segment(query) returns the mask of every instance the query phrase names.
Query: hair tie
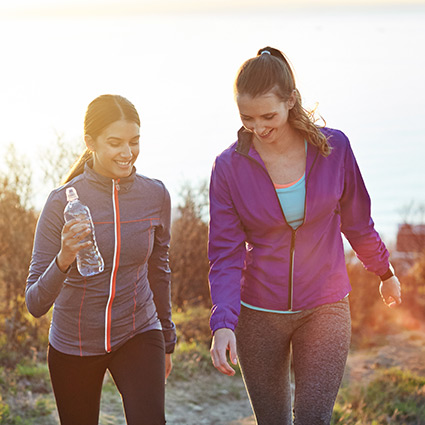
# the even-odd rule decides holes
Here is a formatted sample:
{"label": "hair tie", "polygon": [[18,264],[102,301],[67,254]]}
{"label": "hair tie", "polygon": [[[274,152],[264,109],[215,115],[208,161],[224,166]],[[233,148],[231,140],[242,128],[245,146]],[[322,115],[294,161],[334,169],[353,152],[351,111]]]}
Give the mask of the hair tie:
{"label": "hair tie", "polygon": [[261,53],[261,55],[266,54],[271,55],[270,51],[267,50],[263,50]]}

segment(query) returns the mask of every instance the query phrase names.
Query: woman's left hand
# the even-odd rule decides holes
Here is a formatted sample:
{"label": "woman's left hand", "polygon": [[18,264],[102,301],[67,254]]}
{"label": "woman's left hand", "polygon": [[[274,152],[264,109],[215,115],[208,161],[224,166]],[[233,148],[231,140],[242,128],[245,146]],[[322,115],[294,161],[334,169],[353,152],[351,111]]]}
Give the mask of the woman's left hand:
{"label": "woman's left hand", "polygon": [[389,307],[394,307],[397,305],[401,304],[401,286],[399,281],[396,276],[392,276],[392,277],[382,282],[381,283],[379,289],[382,298],[385,304]]}
{"label": "woman's left hand", "polygon": [[173,366],[172,363],[172,355],[170,354],[165,354],[165,379],[167,379],[171,371]]}

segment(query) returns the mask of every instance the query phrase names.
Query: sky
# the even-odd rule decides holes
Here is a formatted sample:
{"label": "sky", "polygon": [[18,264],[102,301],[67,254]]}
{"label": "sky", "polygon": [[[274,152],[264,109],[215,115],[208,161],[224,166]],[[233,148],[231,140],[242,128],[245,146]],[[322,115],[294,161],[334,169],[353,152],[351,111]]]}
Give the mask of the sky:
{"label": "sky", "polygon": [[166,13],[200,11],[204,12],[237,10],[241,11],[252,10],[263,10],[267,8],[300,7],[315,7],[336,6],[341,7],[346,6],[407,5],[424,4],[425,0],[261,0],[138,0],[11,0],[0,0],[0,13],[4,16],[56,16],[65,14],[77,16],[100,15],[107,15],[112,14],[116,16],[120,14],[155,13]]}
{"label": "sky", "polygon": [[[233,79],[240,64],[267,44],[280,48],[290,57],[305,106],[312,107],[317,103],[329,126],[344,130],[350,138],[373,200],[373,212],[385,233],[393,232],[400,215],[398,211],[416,195],[425,202],[423,193],[424,175],[420,173],[425,145],[421,139],[425,130],[420,110],[425,110],[425,88],[423,74],[425,63],[425,1],[356,1],[354,6],[350,0],[278,0],[218,0],[212,1],[140,0],[136,1],[58,0],[0,0],[0,115],[2,122],[0,137],[0,155],[7,144],[11,143],[37,167],[40,154],[62,134],[71,144],[81,140],[83,116],[88,103],[99,94],[120,93],[133,101],[141,116],[141,154],[136,164],[139,172],[163,180],[169,189],[175,206],[179,188],[185,180],[208,179],[214,157],[233,142],[240,121],[233,97]],[[39,193],[37,207],[42,205],[50,188],[36,187]],[[35,172],[34,183],[39,181]]]}

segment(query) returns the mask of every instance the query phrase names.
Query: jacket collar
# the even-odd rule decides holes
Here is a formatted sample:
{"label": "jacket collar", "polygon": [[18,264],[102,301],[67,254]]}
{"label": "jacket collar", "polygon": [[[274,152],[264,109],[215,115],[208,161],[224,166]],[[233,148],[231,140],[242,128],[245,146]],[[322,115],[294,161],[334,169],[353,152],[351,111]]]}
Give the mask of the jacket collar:
{"label": "jacket collar", "polygon": [[238,134],[238,140],[237,142],[236,151],[242,154],[248,155],[252,144],[252,133],[247,130],[242,126],[239,130],[237,134]]}
{"label": "jacket collar", "polygon": [[237,145],[235,150],[243,155],[251,157],[261,164],[265,168],[264,162],[258,152],[255,148],[252,142],[253,134],[247,130],[243,127],[241,127],[238,132],[238,138]]}
{"label": "jacket collar", "polygon": [[113,183],[119,184],[120,191],[129,191],[135,179],[136,173],[136,169],[133,165],[132,173],[127,177],[118,179],[114,179],[101,175],[95,171],[92,167],[92,161],[88,161],[85,165],[84,172],[84,176],[91,184],[95,186],[99,189],[104,190],[110,192],[112,191]]}

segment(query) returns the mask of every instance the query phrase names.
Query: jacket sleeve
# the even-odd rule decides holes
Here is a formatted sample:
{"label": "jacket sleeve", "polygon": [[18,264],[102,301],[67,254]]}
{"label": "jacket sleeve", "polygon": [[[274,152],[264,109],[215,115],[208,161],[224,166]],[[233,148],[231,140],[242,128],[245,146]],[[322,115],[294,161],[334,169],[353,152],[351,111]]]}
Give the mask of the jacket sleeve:
{"label": "jacket sleeve", "polygon": [[210,183],[210,217],[208,251],[210,266],[209,278],[211,297],[213,306],[211,311],[210,326],[213,333],[218,329],[223,328],[235,329],[237,324],[240,311],[241,293],[241,280],[245,257],[245,244],[246,236],[239,216],[234,205],[224,171],[217,157],[213,167]]}
{"label": "jacket sleeve", "polygon": [[374,227],[374,223],[371,217],[371,202],[356,160],[347,137],[344,135],[346,142],[346,149],[344,163],[344,188],[342,196],[340,200],[341,212],[341,231],[346,237],[359,259],[363,264],[365,268],[379,276],[383,275],[389,268],[389,253]]}
{"label": "jacket sleeve", "polygon": [[171,297],[171,273],[169,265],[170,227],[171,208],[170,195],[163,185],[163,200],[160,225],[156,227],[155,232],[154,246],[150,257],[148,261],[148,279],[153,294],[159,320],[160,320],[164,336],[166,349],[166,353],[173,353],[176,342],[176,331],[175,326],[172,320]]}
{"label": "jacket sleeve", "polygon": [[56,257],[60,250],[61,244],[61,234],[64,223],[63,212],[63,205],[55,199],[52,193],[48,199],[41,213],[37,224],[34,241],[33,250],[26,287],[25,296],[26,304],[29,312],[36,317],[40,317],[48,312],[55,301],[61,290],[67,274],[62,272],[57,265],[56,261]]}

